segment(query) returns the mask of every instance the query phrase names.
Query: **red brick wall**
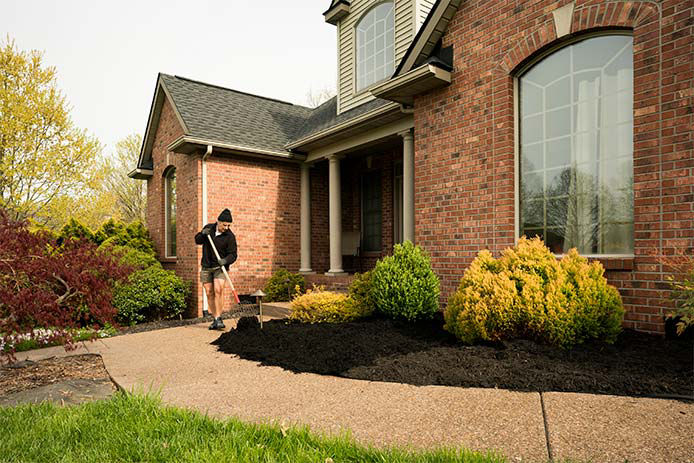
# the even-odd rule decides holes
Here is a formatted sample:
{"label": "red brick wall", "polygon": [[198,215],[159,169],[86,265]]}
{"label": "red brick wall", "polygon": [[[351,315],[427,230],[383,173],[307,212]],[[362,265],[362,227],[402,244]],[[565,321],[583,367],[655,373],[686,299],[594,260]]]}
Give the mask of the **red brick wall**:
{"label": "red brick wall", "polygon": [[[480,249],[488,248],[496,253],[513,244],[515,239],[515,223],[513,73],[523,63],[545,48],[557,43],[552,11],[568,1],[496,1],[471,0],[462,3],[443,38],[443,46],[454,45],[454,68],[452,85],[417,98],[415,102],[415,162],[416,240],[432,255],[434,268],[442,279],[442,295],[445,300],[456,287],[464,270]],[[576,1],[571,32],[577,34],[603,28],[618,27],[634,30],[634,258],[607,263],[609,281],[619,287],[627,309],[625,326],[647,331],[663,332],[663,310],[671,305],[659,256],[694,250],[694,206],[693,113],[694,47],[692,37],[694,6],[687,0],[659,2]]]}
{"label": "red brick wall", "polygon": [[[200,182],[200,157],[167,152],[167,146],[184,133],[169,101],[165,100],[162,110],[159,124],[155,135],[152,152],[154,176],[147,181],[147,226],[154,242],[157,254],[164,267],[175,271],[177,275],[188,281],[196,281],[193,277],[197,272],[200,256],[196,247],[184,245],[193,241],[194,234],[197,232],[199,220]],[[176,219],[177,255],[175,259],[165,259],[165,181],[164,174],[170,166],[176,169],[177,206]],[[191,287],[193,291],[189,303],[188,315],[195,314],[197,308],[195,302],[200,295],[198,289],[199,285],[195,284]]]}
{"label": "red brick wall", "polygon": [[[284,268],[294,272],[298,271],[300,258],[300,181],[298,164],[220,155],[215,152],[207,161],[208,183],[208,217],[205,223],[214,222],[223,208],[230,208],[234,219],[232,229],[236,235],[239,259],[231,268],[230,276],[239,294],[249,294],[262,287],[275,269]],[[201,247],[194,244],[194,235],[200,230],[202,221],[202,185],[201,156],[167,152],[166,147],[183,133],[170,104],[167,100],[163,107],[153,146],[154,175],[148,182],[147,226],[154,241],[157,253],[164,266],[191,283],[193,292],[190,300],[188,316],[201,315],[203,296],[199,276]],[[177,258],[164,259],[165,225],[165,186],[163,174],[168,166],[176,167],[177,187]],[[230,293],[227,291],[225,308],[231,305]]]}
{"label": "red brick wall", "polygon": [[266,281],[276,269],[283,268],[296,273],[300,265],[300,169],[298,164],[233,156],[219,156],[214,154],[207,160],[208,182],[208,222],[214,222],[224,207],[231,210],[233,218],[232,230],[236,236],[238,248],[238,261],[231,267],[230,276],[239,294],[249,294],[263,288]]}

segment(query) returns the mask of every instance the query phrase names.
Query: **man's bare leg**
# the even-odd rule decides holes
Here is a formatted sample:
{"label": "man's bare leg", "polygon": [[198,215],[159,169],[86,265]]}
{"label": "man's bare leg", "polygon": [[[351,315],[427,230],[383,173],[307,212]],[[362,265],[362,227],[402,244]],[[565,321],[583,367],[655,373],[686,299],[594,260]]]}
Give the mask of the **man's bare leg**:
{"label": "man's bare leg", "polygon": [[214,282],[214,295],[215,293],[213,315],[215,318],[220,317],[223,311],[224,303],[224,299],[223,292],[225,287],[227,283],[224,279],[215,279]]}
{"label": "man's bare leg", "polygon": [[208,311],[212,313],[214,313],[215,300],[215,295],[214,290],[213,283],[203,283],[203,287],[207,297],[208,307]]}

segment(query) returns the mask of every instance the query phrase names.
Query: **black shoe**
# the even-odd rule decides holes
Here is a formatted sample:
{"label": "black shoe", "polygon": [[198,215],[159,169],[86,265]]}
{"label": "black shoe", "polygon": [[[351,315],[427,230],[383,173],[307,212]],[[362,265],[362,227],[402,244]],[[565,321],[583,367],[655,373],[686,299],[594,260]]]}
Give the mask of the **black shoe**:
{"label": "black shoe", "polygon": [[219,328],[219,322],[221,322],[221,319],[218,323],[218,320],[215,318],[211,325],[210,325],[208,329],[211,330],[215,330]]}
{"label": "black shoe", "polygon": [[217,319],[217,328],[215,329],[221,330],[225,329],[225,326],[221,318]]}

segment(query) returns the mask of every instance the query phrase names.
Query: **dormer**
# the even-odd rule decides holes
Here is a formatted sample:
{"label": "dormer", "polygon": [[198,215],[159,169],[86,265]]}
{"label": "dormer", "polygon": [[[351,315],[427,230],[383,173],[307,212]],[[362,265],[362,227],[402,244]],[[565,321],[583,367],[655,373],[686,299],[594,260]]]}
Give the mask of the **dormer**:
{"label": "dormer", "polygon": [[332,0],[330,7],[324,14],[326,22],[336,25],[338,38],[337,81],[337,114],[342,113],[375,99],[369,89],[391,77],[432,7],[435,0]]}

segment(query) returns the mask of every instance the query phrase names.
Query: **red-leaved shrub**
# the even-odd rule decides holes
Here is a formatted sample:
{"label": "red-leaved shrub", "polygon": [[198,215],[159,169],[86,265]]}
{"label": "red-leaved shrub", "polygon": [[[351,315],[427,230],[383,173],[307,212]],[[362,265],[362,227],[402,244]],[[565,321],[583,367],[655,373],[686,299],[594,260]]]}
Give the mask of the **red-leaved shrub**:
{"label": "red-leaved shrub", "polygon": [[114,324],[115,310],[111,304],[112,290],[115,282],[124,280],[133,269],[119,264],[111,255],[97,252],[95,245],[85,240],[68,240],[59,247],[51,240],[50,234],[43,232],[32,233],[28,229],[28,223],[10,220],[4,211],[0,210],[0,338],[5,348],[0,350],[4,357],[13,358],[13,348],[8,341],[13,334],[32,333],[35,328],[49,328],[54,330],[53,339],[62,339],[68,348],[72,346],[71,329],[87,326],[101,327],[106,323]]}

